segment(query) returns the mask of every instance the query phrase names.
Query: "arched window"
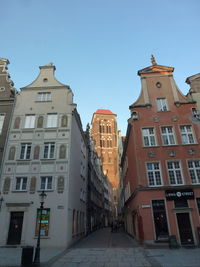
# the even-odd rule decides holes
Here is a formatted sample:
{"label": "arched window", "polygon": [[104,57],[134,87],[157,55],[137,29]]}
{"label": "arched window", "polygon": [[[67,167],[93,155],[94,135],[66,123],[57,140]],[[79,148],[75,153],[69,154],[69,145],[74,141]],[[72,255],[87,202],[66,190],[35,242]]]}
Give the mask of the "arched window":
{"label": "arched window", "polygon": [[64,178],[65,177],[61,176],[59,178],[58,176],[57,185],[57,189],[58,193],[62,193],[64,190]]}
{"label": "arched window", "polygon": [[16,117],[14,123],[14,129],[19,129],[20,125],[20,121],[21,121],[20,117]]}
{"label": "arched window", "polygon": [[35,193],[36,189],[36,177],[32,176],[34,177],[31,177],[30,186],[30,193]]}
{"label": "arched window", "polygon": [[39,116],[37,122],[37,128],[43,128],[43,123],[44,119],[43,116]]}
{"label": "arched window", "polygon": [[61,145],[60,147],[59,154],[59,158],[62,159],[66,158],[66,145]]}
{"label": "arched window", "polygon": [[15,153],[16,149],[13,145],[13,147],[11,147],[9,153],[8,160],[14,160],[15,156]]}
{"label": "arched window", "polygon": [[8,193],[10,190],[10,185],[11,181],[10,177],[6,177],[4,181],[3,192],[4,194],[8,194]]}
{"label": "arched window", "polygon": [[67,115],[63,115],[61,121],[61,127],[67,127],[68,123],[68,119]]}
{"label": "arched window", "polygon": [[38,144],[36,147],[35,145],[34,152],[34,159],[39,159],[40,151],[40,147]]}

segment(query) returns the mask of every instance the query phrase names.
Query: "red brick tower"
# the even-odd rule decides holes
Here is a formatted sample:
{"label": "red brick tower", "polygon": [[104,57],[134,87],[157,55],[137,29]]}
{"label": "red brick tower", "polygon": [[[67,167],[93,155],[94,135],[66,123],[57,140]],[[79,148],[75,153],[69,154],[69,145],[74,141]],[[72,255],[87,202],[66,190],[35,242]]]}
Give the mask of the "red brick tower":
{"label": "red brick tower", "polygon": [[101,157],[102,161],[104,174],[107,175],[109,180],[113,187],[113,188],[117,188],[119,179],[118,164],[118,133],[117,128],[116,115],[109,110],[103,109],[98,109],[93,115],[91,133],[93,140],[95,140],[95,148],[97,152],[99,157]]}

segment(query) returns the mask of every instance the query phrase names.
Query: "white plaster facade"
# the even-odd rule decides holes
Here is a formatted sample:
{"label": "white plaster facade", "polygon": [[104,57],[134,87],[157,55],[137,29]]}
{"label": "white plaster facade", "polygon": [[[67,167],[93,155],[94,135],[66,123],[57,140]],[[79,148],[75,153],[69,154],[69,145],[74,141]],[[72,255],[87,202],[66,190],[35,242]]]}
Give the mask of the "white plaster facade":
{"label": "white plaster facade", "polygon": [[3,200],[0,215],[0,246],[9,245],[36,245],[37,237],[36,228],[37,214],[37,210],[40,206],[39,195],[43,189],[47,195],[44,205],[44,214],[41,235],[41,247],[67,247],[86,233],[86,218],[87,162],[87,150],[81,123],[80,118],[76,110],[76,106],[73,102],[73,94],[69,86],[62,84],[56,80],[54,76],[55,66],[51,63],[40,67],[40,74],[34,82],[27,86],[21,89],[17,97],[6,149],[5,150],[2,175],[1,180],[1,189]]}

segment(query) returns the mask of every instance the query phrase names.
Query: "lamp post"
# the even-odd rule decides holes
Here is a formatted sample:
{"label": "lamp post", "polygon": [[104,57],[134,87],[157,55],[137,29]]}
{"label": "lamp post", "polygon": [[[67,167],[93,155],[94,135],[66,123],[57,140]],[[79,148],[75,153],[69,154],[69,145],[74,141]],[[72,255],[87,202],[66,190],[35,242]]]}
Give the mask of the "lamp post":
{"label": "lamp post", "polygon": [[39,224],[38,235],[36,248],[35,253],[34,262],[34,266],[40,266],[40,244],[41,230],[42,214],[43,208],[44,208],[43,204],[44,206],[44,201],[47,196],[43,190],[39,196],[40,196],[40,207],[39,212],[40,216],[39,217]]}

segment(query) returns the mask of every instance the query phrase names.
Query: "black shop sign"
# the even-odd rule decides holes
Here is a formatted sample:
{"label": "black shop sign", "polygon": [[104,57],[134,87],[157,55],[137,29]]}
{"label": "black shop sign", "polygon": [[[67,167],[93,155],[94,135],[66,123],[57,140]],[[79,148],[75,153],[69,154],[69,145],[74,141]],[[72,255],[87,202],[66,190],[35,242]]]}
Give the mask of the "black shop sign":
{"label": "black shop sign", "polygon": [[194,193],[192,189],[187,189],[183,190],[167,190],[165,191],[166,199],[169,200],[179,200],[186,199],[184,200],[190,199],[194,199]]}

